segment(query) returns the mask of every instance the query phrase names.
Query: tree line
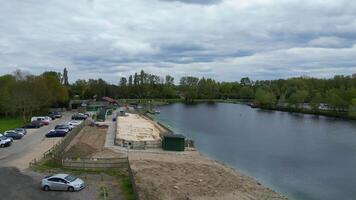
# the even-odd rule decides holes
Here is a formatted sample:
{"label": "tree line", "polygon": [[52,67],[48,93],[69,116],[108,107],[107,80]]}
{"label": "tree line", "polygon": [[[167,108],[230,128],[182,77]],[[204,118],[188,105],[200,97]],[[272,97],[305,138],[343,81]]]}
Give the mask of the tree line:
{"label": "tree line", "polygon": [[279,106],[299,109],[307,104],[311,109],[316,110],[320,109],[323,105],[327,105],[329,109],[337,111],[346,111],[356,107],[356,78],[349,76],[338,76],[328,79],[323,79],[303,77],[286,79],[253,81],[246,77],[234,82],[219,82],[211,78],[188,76],[181,77],[177,83],[173,76],[167,75],[163,77],[154,74],[148,73],[142,70],[127,77],[121,77],[116,85],[107,82],[102,79],[92,79],[86,80],[80,79],[71,84],[68,81],[68,72],[65,68],[63,73],[49,71],[37,76],[18,71],[11,74],[0,76],[0,115],[4,116],[13,115],[20,115],[25,118],[31,115],[35,112],[39,112],[47,109],[50,107],[65,107],[70,99],[96,99],[100,101],[101,97],[107,96],[118,99],[179,99],[188,102],[192,102],[197,99],[237,99],[241,101],[253,102],[254,104],[262,107],[271,108]]}
{"label": "tree line", "polygon": [[169,75],[163,77],[141,71],[126,77],[121,77],[116,85],[107,83],[101,79],[95,80],[90,78],[88,81],[82,80],[78,80],[70,87],[71,93],[83,98],[96,98],[104,96],[110,96],[114,98],[149,99],[153,99],[157,98],[162,99],[183,99],[188,102],[192,102],[196,99],[238,99],[242,101],[246,101],[253,102],[257,105],[264,107],[285,106],[299,109],[307,103],[310,108],[317,110],[323,105],[327,105],[329,109],[340,111],[345,111],[356,105],[356,79],[351,76],[338,76],[328,79],[322,79],[306,77],[272,80],[264,80],[252,81],[247,76],[236,82],[219,82],[211,78],[188,76],[183,76],[176,85],[173,77]]}
{"label": "tree line", "polygon": [[51,107],[61,107],[65,106],[69,98],[68,90],[69,86],[67,74],[67,70],[65,69],[63,74],[61,73],[51,71],[45,72],[38,76],[32,75],[18,70],[11,74],[0,76],[0,116],[10,117],[11,116],[21,116],[24,121],[34,114],[37,113],[41,113],[47,111]]}

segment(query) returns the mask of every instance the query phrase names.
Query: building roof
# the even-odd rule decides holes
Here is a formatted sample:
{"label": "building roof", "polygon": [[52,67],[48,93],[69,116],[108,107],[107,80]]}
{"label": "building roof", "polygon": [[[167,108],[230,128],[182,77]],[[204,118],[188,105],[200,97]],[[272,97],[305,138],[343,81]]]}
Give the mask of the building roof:
{"label": "building roof", "polygon": [[176,138],[185,139],[185,136],[181,134],[170,134],[168,135],[164,135],[164,138]]}
{"label": "building roof", "polygon": [[118,103],[118,101],[112,98],[108,97],[102,97],[102,100],[105,101],[112,103]]}

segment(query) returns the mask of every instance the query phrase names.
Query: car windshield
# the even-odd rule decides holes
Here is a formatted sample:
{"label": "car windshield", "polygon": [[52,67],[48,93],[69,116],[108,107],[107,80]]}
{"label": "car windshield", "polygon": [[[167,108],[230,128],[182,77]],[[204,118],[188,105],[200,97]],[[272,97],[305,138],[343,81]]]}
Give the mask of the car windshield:
{"label": "car windshield", "polygon": [[70,182],[72,182],[77,179],[76,177],[69,175],[64,178],[64,179]]}
{"label": "car windshield", "polygon": [[3,140],[8,139],[4,136],[0,136],[0,139]]}

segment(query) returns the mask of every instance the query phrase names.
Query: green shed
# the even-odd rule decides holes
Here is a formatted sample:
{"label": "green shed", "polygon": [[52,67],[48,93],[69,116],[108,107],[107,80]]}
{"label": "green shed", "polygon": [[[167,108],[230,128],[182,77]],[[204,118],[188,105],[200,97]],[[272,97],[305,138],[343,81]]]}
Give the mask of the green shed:
{"label": "green shed", "polygon": [[163,136],[162,148],[165,150],[172,151],[184,151],[185,147],[185,136],[184,136],[180,134],[170,134],[172,135],[167,135]]}

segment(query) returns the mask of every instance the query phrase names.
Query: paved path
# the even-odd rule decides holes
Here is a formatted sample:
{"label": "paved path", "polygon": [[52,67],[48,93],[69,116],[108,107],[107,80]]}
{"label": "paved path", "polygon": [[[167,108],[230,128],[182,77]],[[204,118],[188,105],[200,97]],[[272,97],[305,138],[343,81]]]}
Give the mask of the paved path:
{"label": "paved path", "polygon": [[[28,164],[32,159],[37,157],[41,155],[50,148],[57,143],[61,139],[55,138],[45,138],[45,134],[56,126],[54,125],[63,124],[69,121],[71,117],[71,113],[64,113],[63,117],[59,119],[54,120],[48,126],[44,126],[38,129],[28,129],[28,133],[20,140],[15,140],[11,146],[4,148],[0,148],[0,166],[13,166],[17,167],[21,169],[27,168]],[[23,163],[23,161],[27,161],[27,163]]]}

